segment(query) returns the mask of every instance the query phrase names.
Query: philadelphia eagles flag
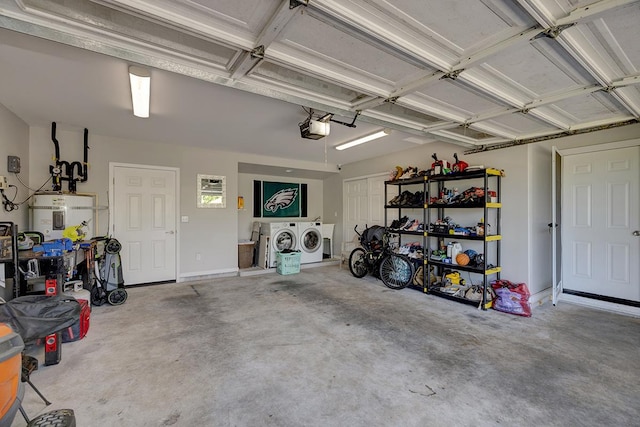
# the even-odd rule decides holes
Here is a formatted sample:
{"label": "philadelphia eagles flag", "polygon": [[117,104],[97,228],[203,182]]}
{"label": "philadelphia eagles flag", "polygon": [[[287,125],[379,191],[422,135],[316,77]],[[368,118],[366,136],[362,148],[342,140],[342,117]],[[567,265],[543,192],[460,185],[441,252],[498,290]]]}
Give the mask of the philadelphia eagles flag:
{"label": "philadelphia eagles flag", "polygon": [[306,216],[307,206],[307,184],[260,181],[254,181],[254,217],[263,217],[267,218],[272,217],[302,217]]}

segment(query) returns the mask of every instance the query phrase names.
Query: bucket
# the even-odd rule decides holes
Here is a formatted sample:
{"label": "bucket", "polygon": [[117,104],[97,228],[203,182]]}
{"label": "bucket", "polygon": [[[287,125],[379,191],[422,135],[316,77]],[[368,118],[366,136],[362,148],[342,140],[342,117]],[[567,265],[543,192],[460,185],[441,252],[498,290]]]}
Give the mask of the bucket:
{"label": "bucket", "polygon": [[83,288],[83,282],[80,280],[74,280],[63,283],[63,290],[64,288],[63,294],[66,296],[75,298],[77,300],[86,300],[90,308],[91,306],[91,300],[90,291]]}

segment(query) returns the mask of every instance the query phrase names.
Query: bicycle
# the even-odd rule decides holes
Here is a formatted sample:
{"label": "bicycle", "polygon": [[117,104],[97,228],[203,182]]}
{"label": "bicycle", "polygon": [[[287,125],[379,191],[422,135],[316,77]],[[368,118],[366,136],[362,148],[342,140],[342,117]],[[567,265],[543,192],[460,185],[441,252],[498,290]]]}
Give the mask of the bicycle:
{"label": "bicycle", "polygon": [[354,230],[359,237],[362,247],[355,248],[349,255],[349,269],[354,277],[363,278],[368,272],[381,279],[386,286],[392,289],[403,289],[411,283],[414,275],[414,265],[407,256],[394,252],[393,238],[397,235],[390,232],[387,228],[379,226],[368,227],[360,234],[355,225]]}

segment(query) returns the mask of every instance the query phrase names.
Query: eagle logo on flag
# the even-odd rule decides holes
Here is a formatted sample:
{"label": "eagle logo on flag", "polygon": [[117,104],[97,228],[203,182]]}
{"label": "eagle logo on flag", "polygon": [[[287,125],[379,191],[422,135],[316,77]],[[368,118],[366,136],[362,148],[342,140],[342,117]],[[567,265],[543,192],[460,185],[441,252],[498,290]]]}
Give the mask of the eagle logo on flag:
{"label": "eagle logo on flag", "polygon": [[286,188],[279,191],[274,194],[265,202],[264,207],[265,210],[275,213],[279,209],[285,209],[293,204],[296,198],[298,192],[298,188]]}

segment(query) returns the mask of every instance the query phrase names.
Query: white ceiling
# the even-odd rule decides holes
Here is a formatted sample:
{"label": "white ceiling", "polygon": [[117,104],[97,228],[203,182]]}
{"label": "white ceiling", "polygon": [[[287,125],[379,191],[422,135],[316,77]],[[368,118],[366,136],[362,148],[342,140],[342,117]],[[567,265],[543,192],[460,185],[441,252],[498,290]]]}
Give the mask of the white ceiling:
{"label": "white ceiling", "polygon": [[[67,128],[88,128],[93,132],[117,137],[185,144],[320,163],[345,164],[438,140],[462,146],[461,151],[517,143],[632,123],[640,118],[640,2],[625,0],[459,0],[437,1],[411,0],[102,0],[0,0],[0,102],[31,125],[48,126],[52,120]],[[127,72],[130,63],[150,67],[152,78],[151,118],[139,119],[132,117]],[[335,114],[334,119],[349,123],[359,113],[354,129],[332,122],[330,136],[319,140],[301,139],[298,124],[308,116],[302,107]],[[340,153],[333,146],[383,127],[395,129],[390,136]]]}

